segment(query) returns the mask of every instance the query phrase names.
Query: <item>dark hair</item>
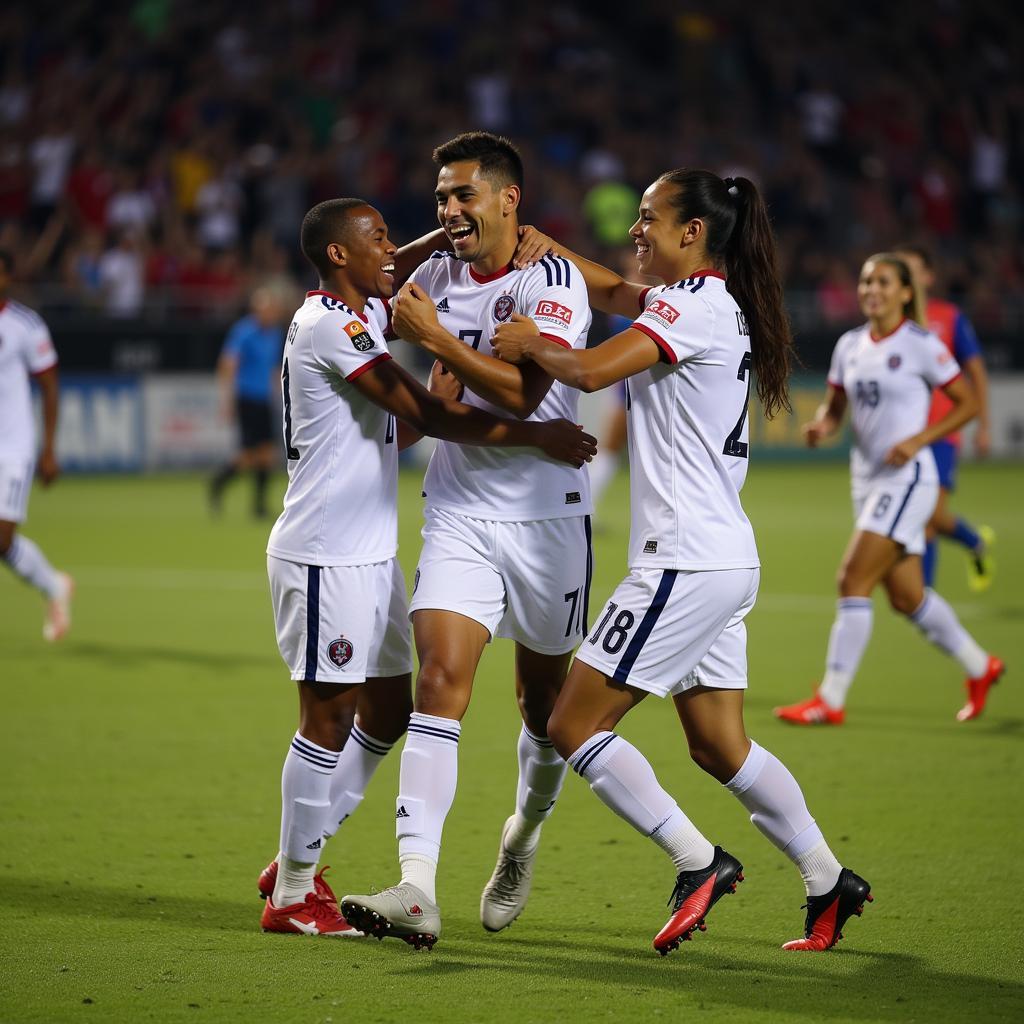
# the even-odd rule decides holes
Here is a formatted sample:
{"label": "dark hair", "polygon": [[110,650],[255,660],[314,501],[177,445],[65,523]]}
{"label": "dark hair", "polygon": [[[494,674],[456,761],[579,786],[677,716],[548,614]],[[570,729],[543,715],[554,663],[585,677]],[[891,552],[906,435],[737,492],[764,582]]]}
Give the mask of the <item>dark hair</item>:
{"label": "dark hair", "polygon": [[892,246],[890,251],[894,253],[909,253],[918,257],[927,269],[934,270],[934,260],[932,252],[928,247],[922,244],[914,243],[900,244]]}
{"label": "dark hair", "polygon": [[334,265],[326,255],[326,247],[333,242],[344,242],[348,234],[348,223],[351,212],[358,208],[370,206],[366,201],[358,198],[338,198],[324,201],[311,208],[304,216],[300,232],[301,250],[323,279],[334,270]]}
{"label": "dark hair", "polygon": [[753,182],[743,177],[722,179],[710,171],[684,168],[665,173],[658,180],[677,186],[671,202],[680,224],[696,218],[704,222],[707,255],[725,264],[727,278],[726,287],[745,316],[750,335],[752,361],[756,379],[756,390],[766,417],[771,419],[781,410],[792,411],[788,391],[788,382],[794,351],[790,325],[783,303],[782,289],[777,266],[776,246],[764,201]]}
{"label": "dark hair", "polygon": [[[912,296],[903,306],[903,316],[924,326],[926,321],[924,298],[914,279],[909,265],[896,252],[881,252],[869,256],[864,262],[864,267],[869,263],[883,263],[892,267],[896,271],[902,286],[911,288]],[[916,251],[908,248],[903,251]]]}
{"label": "dark hair", "polygon": [[523,188],[524,175],[522,159],[518,150],[508,138],[483,131],[471,131],[462,134],[435,148],[432,159],[439,168],[459,161],[474,161],[478,163],[482,177],[487,177],[495,188],[501,188],[511,184]]}
{"label": "dark hair", "polygon": [[14,257],[11,251],[4,249],[0,251],[0,264],[3,264],[4,269],[9,275],[13,275],[14,269]]}

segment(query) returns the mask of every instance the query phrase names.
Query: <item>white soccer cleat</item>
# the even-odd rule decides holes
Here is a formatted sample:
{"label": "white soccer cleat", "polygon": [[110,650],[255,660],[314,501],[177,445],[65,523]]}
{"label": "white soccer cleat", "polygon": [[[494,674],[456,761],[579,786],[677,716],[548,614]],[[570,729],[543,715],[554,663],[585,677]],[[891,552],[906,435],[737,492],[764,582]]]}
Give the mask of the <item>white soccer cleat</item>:
{"label": "white soccer cleat", "polygon": [[399,938],[415,948],[431,949],[441,934],[440,908],[412,883],[402,882],[376,894],[344,896],[341,901],[342,912],[347,920],[365,934],[381,940],[385,937]]}
{"label": "white soccer cleat", "polygon": [[535,843],[533,850],[525,854],[514,855],[506,849],[505,839],[515,819],[514,815],[507,819],[502,831],[497,864],[491,877],[482,892],[480,906],[481,923],[486,930],[496,932],[508,927],[521,913],[525,907],[531,889],[533,866],[539,842]]}
{"label": "white soccer cleat", "polygon": [[43,636],[46,641],[53,642],[60,640],[69,630],[71,623],[71,615],[70,606],[75,586],[71,576],[62,572],[58,572],[59,588],[57,596],[49,600],[47,608],[46,620],[43,627]]}

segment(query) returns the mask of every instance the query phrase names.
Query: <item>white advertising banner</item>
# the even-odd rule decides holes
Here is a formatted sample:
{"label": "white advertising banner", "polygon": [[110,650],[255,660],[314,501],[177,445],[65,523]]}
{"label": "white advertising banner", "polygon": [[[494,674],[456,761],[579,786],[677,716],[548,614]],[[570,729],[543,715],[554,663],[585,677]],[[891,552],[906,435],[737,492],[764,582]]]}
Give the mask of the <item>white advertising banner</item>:
{"label": "white advertising banner", "polygon": [[215,377],[206,374],[153,375],[145,378],[142,386],[146,444],[145,467],[151,469],[206,467],[226,459],[236,450],[237,432],[234,422],[225,422],[220,415],[219,395]]}

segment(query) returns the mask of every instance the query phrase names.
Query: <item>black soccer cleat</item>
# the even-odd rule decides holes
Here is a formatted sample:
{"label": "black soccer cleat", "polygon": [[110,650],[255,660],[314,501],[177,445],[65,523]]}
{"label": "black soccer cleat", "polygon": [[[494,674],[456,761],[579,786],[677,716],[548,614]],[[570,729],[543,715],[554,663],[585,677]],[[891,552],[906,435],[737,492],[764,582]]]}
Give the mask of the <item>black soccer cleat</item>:
{"label": "black soccer cleat", "polygon": [[831,891],[823,895],[808,898],[805,906],[807,910],[804,938],[785,943],[782,948],[786,950],[803,951],[820,951],[831,948],[843,937],[841,929],[850,916],[862,914],[865,902],[873,902],[870,884],[847,868],[842,868],[838,881]]}
{"label": "black soccer cleat", "polygon": [[676,948],[683,941],[691,940],[694,930],[706,931],[705,917],[721,896],[727,893],[735,893],[737,884],[744,880],[742,864],[720,847],[716,846],[711,864],[704,869],[680,872],[668,903],[674,913],[652,941],[654,946],[663,957]]}

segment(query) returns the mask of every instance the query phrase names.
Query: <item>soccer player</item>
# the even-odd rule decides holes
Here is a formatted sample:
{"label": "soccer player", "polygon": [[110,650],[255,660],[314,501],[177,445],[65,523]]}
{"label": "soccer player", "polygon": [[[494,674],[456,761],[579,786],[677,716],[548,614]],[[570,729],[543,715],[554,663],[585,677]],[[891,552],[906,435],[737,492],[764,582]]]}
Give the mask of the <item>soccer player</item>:
{"label": "soccer player", "polygon": [[[591,504],[586,473],[532,453],[506,449],[479,450],[441,442],[424,476],[425,526],[411,609],[419,666],[413,713],[402,757],[396,821],[402,882],[375,895],[345,896],[342,908],[364,928],[430,947],[441,931],[435,881],[443,826],[456,792],[458,743],[480,656],[492,637],[506,637],[515,642],[515,686],[523,722],[518,742],[519,776],[514,813],[503,824],[496,867],[481,896],[481,922],[487,930],[498,931],[514,921],[526,904],[542,825],[556,803],[567,769],[547,736],[547,721],[576,645],[585,633],[591,569]],[[394,330],[441,360],[465,387],[464,401],[478,408],[511,412],[529,422],[556,417],[575,419],[578,392],[556,382],[536,364],[519,367],[495,360],[490,348],[495,329],[520,313],[532,316],[553,351],[584,347],[591,318],[585,284],[570,260],[551,256],[523,269],[513,267],[523,175],[521,157],[507,138],[471,131],[435,149],[437,215],[455,253],[437,252],[413,274],[394,304]]]}
{"label": "soccer player", "polygon": [[[924,246],[900,245],[893,251],[909,265],[917,287],[926,303],[925,323],[954,356],[975,393],[979,403],[975,436],[977,455],[984,457],[989,454],[991,444],[987,374],[981,348],[972,324],[955,304],[928,296],[935,280],[934,265],[930,252]],[[925,586],[934,584],[938,551],[937,537],[949,538],[963,546],[968,552],[968,586],[976,592],[984,591],[992,584],[994,565],[990,550],[995,538],[989,526],[974,527],[961,517],[954,515],[948,507],[948,499],[956,484],[956,472],[961,440],[960,433],[956,431],[932,443],[939,479],[939,498],[927,530],[923,567]],[[934,392],[928,420],[929,425],[941,420],[950,408],[950,402],[940,388]]]}
{"label": "soccer player", "polygon": [[253,513],[258,519],[267,515],[266,490],[277,456],[272,423],[271,389],[279,372],[284,335],[282,320],[283,309],[279,297],[268,287],[255,289],[251,299],[251,312],[233,325],[227,336],[217,365],[217,377],[221,395],[222,416],[226,419],[236,418],[240,433],[240,452],[216,473],[210,482],[209,493],[211,507],[216,514],[220,511],[225,488],[240,471],[252,471],[254,484]]}
{"label": "soccer player", "polygon": [[[810,700],[774,709],[778,717],[795,725],[843,724],[846,697],[873,629],[872,593],[882,583],[894,610],[908,616],[928,640],[956,659],[966,671],[967,702],[956,715],[961,722],[976,718],[983,711],[989,690],[1004,671],[1004,663],[981,648],[960,624],[952,608],[924,583],[922,565],[926,527],[934,511],[940,482],[930,444],[963,426],[978,410],[978,402],[950,351],[921,324],[921,303],[908,265],[893,253],[871,256],[861,270],[857,296],[868,322],[840,337],[832,357],[825,399],[812,422],[802,428],[810,448],[837,432],[849,405],[855,442],[851,454],[852,496],[856,519],[855,530],[840,567],[837,615],[829,637],[824,680]],[[928,409],[936,387],[950,399],[950,409],[939,421],[928,424]]]}
{"label": "soccer player", "polygon": [[[16,575],[39,590],[48,601],[42,636],[52,642],[64,637],[70,626],[70,605],[74,582],[68,574],[54,569],[36,543],[17,533],[19,524],[25,521],[34,468],[45,486],[52,484],[60,474],[55,449],[59,401],[57,357],[48,328],[39,314],[8,297],[14,269],[12,253],[0,250],[0,557]],[[29,377],[35,377],[41,391],[43,415],[43,443],[37,459],[34,423]]]}
{"label": "soccer player", "polygon": [[[375,298],[392,292],[396,252],[379,212],[359,199],[335,199],[318,204],[307,213],[301,229],[301,249],[320,275],[320,288],[309,293],[288,328],[282,370],[284,433],[289,479],[282,513],[272,529],[268,545],[268,568],[279,649],[299,689],[300,722],[283,768],[280,855],[261,879],[261,887],[274,882],[261,919],[264,930],[336,936],[357,934],[342,917],[330,888],[316,869],[323,842],[356,807],[378,763],[405,728],[410,705],[411,659],[404,580],[397,562],[397,449],[425,433],[466,444],[539,447],[548,458],[580,466],[594,454],[594,439],[566,420],[541,423],[506,419],[428,392],[392,360],[383,335],[387,309]],[[354,704],[356,710],[350,743],[341,743]]]}
{"label": "soccer player", "polygon": [[[575,257],[597,309],[635,317],[629,328],[585,353],[549,349],[539,340],[535,324],[522,317],[498,330],[494,345],[502,360],[537,362],[557,380],[589,392],[626,380],[628,388],[631,525],[627,577],[619,584],[579,650],[548,725],[555,747],[605,804],[669,855],[676,873],[671,916],[652,941],[663,956],[705,927],[705,918],[719,899],[743,880],[741,863],[703,835],[659,783],[643,753],[612,730],[648,694],[672,697],[694,761],[735,795],[751,815],[751,821],[799,868],[807,893],[805,935],[784,945],[789,950],[822,950],[836,944],[845,921],[871,899],[869,883],[839,864],[809,812],[797,781],[778,759],[746,735],[742,711],[747,672],[745,617],[756,602],[760,562],[753,533],[740,501],[749,455],[747,417],[752,379],[768,417],[788,406],[788,380],[792,343],[776,267],[775,247],[764,203],[754,183],[694,168],[666,172],[646,190],[632,232],[640,272],[666,283],[653,289],[627,281],[611,270]],[[543,236],[535,243],[542,252],[553,243]]]}

